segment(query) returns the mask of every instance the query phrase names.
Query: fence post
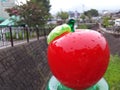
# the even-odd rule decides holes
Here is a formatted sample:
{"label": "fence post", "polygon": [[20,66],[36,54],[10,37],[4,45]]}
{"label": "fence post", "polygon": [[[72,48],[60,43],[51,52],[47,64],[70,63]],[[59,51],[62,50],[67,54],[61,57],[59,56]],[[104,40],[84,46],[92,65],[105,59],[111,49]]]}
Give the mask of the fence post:
{"label": "fence post", "polygon": [[36,28],[37,40],[39,40],[39,29],[37,24],[36,27]]}
{"label": "fence post", "polygon": [[27,43],[29,43],[29,38],[28,27],[29,26],[25,25],[26,35],[27,39]]}
{"label": "fence post", "polygon": [[46,46],[47,44],[47,40],[46,29],[48,28],[43,28],[45,40]]}
{"label": "fence post", "polygon": [[46,28],[43,28],[45,38],[46,40]]}
{"label": "fence post", "polygon": [[12,30],[11,26],[9,26],[10,34],[10,39],[12,48],[14,45],[13,46],[13,41]]}

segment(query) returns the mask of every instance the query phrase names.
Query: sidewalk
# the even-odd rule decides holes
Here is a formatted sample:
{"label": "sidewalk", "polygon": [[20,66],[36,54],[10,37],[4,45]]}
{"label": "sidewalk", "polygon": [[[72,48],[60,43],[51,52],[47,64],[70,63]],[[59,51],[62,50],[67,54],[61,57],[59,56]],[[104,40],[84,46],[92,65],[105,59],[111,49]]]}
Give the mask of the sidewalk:
{"label": "sidewalk", "polygon": [[[37,38],[33,38],[28,40],[30,41],[28,42],[27,41],[26,39],[24,40],[13,41],[13,46],[14,46],[26,43],[33,42],[31,41],[36,41],[37,39]],[[12,47],[11,44],[11,42],[9,41],[3,41],[5,42],[1,41],[0,42],[0,49],[7,48],[8,47]],[[42,39],[46,38],[45,39],[47,38],[44,36],[40,37],[39,36],[39,40]]]}
{"label": "sidewalk", "polygon": [[104,32],[111,34],[118,35],[120,35],[120,32],[110,31],[112,30],[106,30],[106,28],[101,27],[100,29]]}

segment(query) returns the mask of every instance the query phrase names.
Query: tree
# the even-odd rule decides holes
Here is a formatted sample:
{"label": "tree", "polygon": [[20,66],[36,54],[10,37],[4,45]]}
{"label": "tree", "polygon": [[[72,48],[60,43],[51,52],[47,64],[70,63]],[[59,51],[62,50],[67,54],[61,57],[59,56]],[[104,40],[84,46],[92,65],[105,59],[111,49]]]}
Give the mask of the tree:
{"label": "tree", "polygon": [[83,14],[79,17],[82,18],[82,21],[85,22],[85,18],[87,17]]}
{"label": "tree", "polygon": [[99,15],[98,11],[96,9],[93,9],[86,11],[83,13],[87,16],[95,17]]}
{"label": "tree", "polygon": [[57,13],[57,17],[60,18],[65,22],[66,20],[69,16],[68,12],[62,11]]}
{"label": "tree", "polygon": [[96,9],[92,9],[90,10],[84,12],[84,13],[89,19],[91,22],[91,18],[94,17],[98,16],[99,14],[97,10]]}
{"label": "tree", "polygon": [[[49,0],[29,0],[31,1],[27,1],[26,4],[23,4],[19,6],[13,7],[12,10],[14,7],[17,12],[17,15],[21,16],[20,17],[20,21],[17,23],[23,23],[28,25],[29,26],[34,26],[39,25],[40,26],[44,26],[47,21],[48,18],[50,14],[49,12],[50,8],[50,5]],[[10,12],[10,15],[16,15],[16,12],[15,14],[11,11],[9,10],[12,8],[10,8],[6,10],[9,14]]]}
{"label": "tree", "polygon": [[51,8],[50,1],[48,0],[30,0],[33,2],[38,3],[42,3],[45,8],[47,11],[48,13],[50,10],[50,6]]}
{"label": "tree", "polygon": [[111,18],[107,17],[103,17],[103,25],[104,27],[108,27],[110,24],[109,19]]}

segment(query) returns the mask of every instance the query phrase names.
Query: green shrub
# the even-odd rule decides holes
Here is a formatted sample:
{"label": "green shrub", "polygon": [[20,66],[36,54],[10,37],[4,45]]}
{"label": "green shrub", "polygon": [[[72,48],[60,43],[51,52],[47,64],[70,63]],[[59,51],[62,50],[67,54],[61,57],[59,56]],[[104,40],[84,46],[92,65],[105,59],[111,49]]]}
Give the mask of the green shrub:
{"label": "green shrub", "polygon": [[10,40],[10,32],[6,32],[5,35],[7,40]]}
{"label": "green shrub", "polygon": [[103,20],[103,25],[104,27],[108,27],[110,25],[109,18],[110,17],[104,17]]}

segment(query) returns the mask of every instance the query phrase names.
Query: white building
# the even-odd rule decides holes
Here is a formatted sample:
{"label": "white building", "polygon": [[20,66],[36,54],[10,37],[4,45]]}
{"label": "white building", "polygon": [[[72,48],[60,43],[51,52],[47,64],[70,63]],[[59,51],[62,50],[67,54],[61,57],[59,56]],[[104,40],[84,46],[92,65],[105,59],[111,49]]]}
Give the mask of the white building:
{"label": "white building", "polygon": [[116,19],[115,22],[115,26],[120,26],[120,19]]}
{"label": "white building", "polygon": [[9,16],[7,12],[5,10],[6,8],[10,8],[16,5],[15,2],[17,0],[0,0],[0,17],[5,18],[5,19],[9,18]]}

